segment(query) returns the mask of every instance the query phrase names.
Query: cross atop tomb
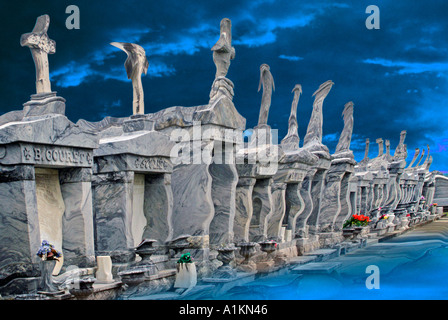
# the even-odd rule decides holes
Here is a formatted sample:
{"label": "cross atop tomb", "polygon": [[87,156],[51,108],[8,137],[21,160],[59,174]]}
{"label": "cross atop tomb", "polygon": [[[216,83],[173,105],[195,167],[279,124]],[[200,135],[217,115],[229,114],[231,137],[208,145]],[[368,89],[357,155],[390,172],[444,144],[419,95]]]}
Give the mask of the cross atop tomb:
{"label": "cross atop tomb", "polygon": [[50,22],[50,17],[47,15],[42,15],[37,18],[35,26],[31,33],[22,34],[20,41],[21,46],[25,46],[29,47],[35,64],[36,72],[36,93],[51,93],[51,85],[49,77],[49,71],[48,54],[54,54],[56,51],[56,42],[48,37],[47,32]]}

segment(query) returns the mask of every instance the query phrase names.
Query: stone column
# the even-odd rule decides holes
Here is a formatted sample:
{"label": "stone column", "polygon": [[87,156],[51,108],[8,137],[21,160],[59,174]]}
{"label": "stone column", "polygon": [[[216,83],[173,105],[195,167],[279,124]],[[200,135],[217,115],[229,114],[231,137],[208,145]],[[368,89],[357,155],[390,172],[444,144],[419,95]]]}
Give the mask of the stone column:
{"label": "stone column", "polygon": [[240,177],[236,188],[235,201],[236,205],[235,210],[235,219],[233,227],[234,235],[234,239],[235,243],[245,242],[249,242],[249,232],[250,224],[253,212],[252,195],[256,179],[249,177]]}
{"label": "stone column", "polygon": [[[311,234],[317,234],[318,230],[320,212],[321,208],[321,201],[324,188],[325,178],[327,174],[327,168],[322,168],[317,170],[317,171],[313,178],[311,189],[311,193],[313,201],[313,210],[307,221],[308,226],[309,224],[310,230],[309,228]],[[329,166],[329,160],[328,163]]]}
{"label": "stone column", "polygon": [[[308,171],[318,160],[317,156],[314,156],[309,152],[303,149],[299,149],[292,151],[291,150],[284,154],[279,163],[277,172],[273,175],[274,183],[272,188],[273,206],[273,213],[269,221],[269,238],[280,240],[284,238],[284,233],[291,241],[296,235],[296,226],[300,224],[302,228],[306,228],[306,217],[298,222],[299,217],[305,208],[305,202],[302,197],[301,191],[302,187],[302,183]],[[310,202],[312,198],[308,195]]]}
{"label": "stone column", "polygon": [[349,205],[348,182],[354,170],[354,162],[349,161],[349,162],[339,160],[334,162],[333,162],[328,172],[325,184],[325,189],[322,195],[321,204],[320,220],[319,222],[320,232],[330,232],[334,231],[335,223],[339,215],[347,216]]}
{"label": "stone column", "polygon": [[423,195],[423,188],[425,176],[425,171],[423,170],[419,170],[417,171],[418,181],[415,189],[414,200],[415,202],[416,200],[416,207],[418,212],[421,213],[421,205],[423,200],[421,198]]}
{"label": "stone column", "polygon": [[357,207],[356,214],[360,214],[361,210],[362,203],[362,199],[363,189],[359,184],[356,189],[356,201]]}
{"label": "stone column", "polygon": [[304,177],[300,191],[300,195],[304,202],[304,208],[302,212],[298,217],[296,221],[296,230],[295,237],[304,239],[308,238],[309,228],[307,224],[307,220],[313,210],[313,205],[314,205],[311,194],[312,179],[317,169],[314,168],[309,170],[305,177]]}
{"label": "stone column", "polygon": [[35,256],[41,243],[37,207],[36,190],[34,170],[33,165],[16,165],[14,166],[0,166],[0,202],[2,205],[0,211],[0,217],[2,221],[0,225],[0,241],[2,250],[0,250],[0,281],[5,281],[12,276],[37,276],[36,271],[39,257]]}
{"label": "stone column", "polygon": [[285,230],[291,230],[292,238],[296,233],[296,228],[298,217],[301,215],[305,208],[305,203],[302,197],[300,192],[302,185],[303,181],[296,183],[291,183],[287,184],[285,199],[286,199],[286,211],[284,221],[283,223],[287,225]]}
{"label": "stone column", "polygon": [[356,213],[365,215],[367,214],[369,194],[371,182],[373,181],[373,176],[372,172],[366,171],[358,172],[354,175],[353,183],[356,185],[356,204],[357,206]]}
{"label": "stone column", "polygon": [[172,238],[173,231],[172,222],[173,195],[172,190],[171,177],[171,173],[161,173],[163,174],[145,175],[144,203],[143,208],[147,223],[143,235],[143,239],[153,239],[157,240],[159,245],[163,245],[167,240]]}
{"label": "stone column", "polygon": [[355,212],[355,208],[352,207],[350,196],[351,192],[350,184],[350,180],[354,174],[351,172],[346,172],[343,176],[341,181],[340,196],[340,209],[338,215],[334,218],[333,229],[335,231],[342,231],[342,227],[344,222]]}
{"label": "stone column", "polygon": [[281,235],[281,231],[283,219],[286,211],[286,189],[287,185],[286,182],[274,182],[272,188],[271,187],[272,193],[273,208],[270,216],[267,220],[268,227],[267,228],[267,237],[270,239],[274,239],[280,241],[282,237]]}
{"label": "stone column", "polygon": [[392,162],[389,168],[388,167],[389,173],[389,197],[386,204],[387,213],[389,216],[389,225],[391,226],[395,224],[393,221],[395,217],[394,209],[396,209],[401,197],[401,191],[399,186],[402,173],[405,165],[405,161],[399,161],[395,162]]}
{"label": "stone column", "polygon": [[373,185],[373,198],[371,211],[375,210],[378,208],[378,204],[380,200],[381,192],[379,183],[374,178]]}
{"label": "stone column", "polygon": [[375,197],[375,190],[373,181],[370,181],[369,184],[368,188],[367,186],[368,191],[367,206],[365,215],[368,215],[373,209],[373,205]]}
{"label": "stone column", "polygon": [[388,182],[390,178],[389,176],[383,183],[382,188],[382,200],[380,206],[380,207],[384,207],[386,203],[389,196],[389,193]]}
{"label": "stone column", "polygon": [[258,179],[254,187],[252,199],[253,199],[253,213],[250,226],[250,232],[249,236],[251,241],[255,241],[256,242],[266,240],[267,236],[267,218],[271,215],[273,208],[273,204],[271,186],[273,182],[273,178],[265,178],[263,179]]}
{"label": "stone column", "polygon": [[[212,197],[212,177],[209,171],[210,164],[205,162],[200,161],[199,163],[179,164],[174,167],[172,175],[172,181],[173,199],[174,199],[172,220],[173,230],[173,237],[176,238],[182,235],[187,235],[194,236],[199,242],[204,243],[208,248],[209,242],[209,230],[210,224],[214,216],[214,205]],[[187,144],[191,144],[198,143],[198,150],[211,158],[213,147],[213,141],[209,141],[201,143],[201,141],[193,142],[188,141]]]}
{"label": "stone column", "polygon": [[319,232],[333,232],[333,221],[335,217],[339,214],[341,206],[340,200],[341,194],[341,187],[340,183],[345,173],[344,171],[338,171],[333,165],[329,171],[326,177],[325,184],[325,189],[322,195],[321,204],[321,210],[319,218]]}
{"label": "stone column", "polygon": [[209,166],[209,171],[212,178],[212,189],[211,191],[214,208],[214,217],[210,224],[210,244],[213,245],[229,244],[234,242],[234,228],[235,212],[236,188],[238,181],[238,176],[236,168],[234,164],[229,164],[225,163],[219,164],[214,163]]}
{"label": "stone column", "polygon": [[130,250],[134,248],[134,241],[131,228],[133,209],[133,193],[134,171],[116,171],[118,172],[100,173],[95,175],[92,183],[94,198],[94,204],[96,235],[96,251],[103,255],[109,255],[114,262],[129,262],[134,258],[134,254]]}
{"label": "stone column", "polygon": [[94,266],[95,262],[94,235],[92,201],[92,189],[91,185],[92,177],[92,168],[68,168],[59,170],[59,177],[62,195],[65,205],[65,213],[63,217],[62,226],[64,259],[65,265],[76,265],[79,267],[89,267]]}
{"label": "stone column", "polygon": [[369,193],[370,189],[369,186],[362,186],[361,204],[360,211],[359,213],[365,215],[366,215],[368,210],[367,211]]}

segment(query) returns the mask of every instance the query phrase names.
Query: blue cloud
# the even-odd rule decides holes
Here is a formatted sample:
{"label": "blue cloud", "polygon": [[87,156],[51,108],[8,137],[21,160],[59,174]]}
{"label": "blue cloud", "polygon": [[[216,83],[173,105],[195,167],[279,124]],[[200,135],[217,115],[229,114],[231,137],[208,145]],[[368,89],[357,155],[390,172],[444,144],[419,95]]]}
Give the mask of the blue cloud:
{"label": "blue cloud", "polygon": [[310,24],[310,22],[314,20],[315,14],[311,13],[301,15],[295,14],[289,17],[284,15],[282,17],[274,18],[263,18],[261,23],[256,19],[249,15],[246,19],[235,23],[235,28],[237,28],[239,23],[250,23],[251,27],[245,34],[240,35],[238,39],[233,42],[237,45],[241,45],[251,47],[257,47],[269,44],[275,43],[277,39],[277,32],[281,30],[299,28],[304,27]]}
{"label": "blue cloud", "polygon": [[[95,68],[95,64],[88,64],[72,61],[65,66],[56,70],[51,73],[51,78],[59,87],[64,88],[75,87],[95,76],[102,78],[103,80],[112,79],[125,82],[130,81],[127,77],[123,64],[110,66],[104,70],[100,70],[99,68]],[[148,72],[146,76],[151,77],[160,77],[173,75],[176,71],[174,67],[166,65],[162,62],[156,62],[150,61],[149,63]]]}
{"label": "blue cloud", "polygon": [[80,64],[72,61],[63,67],[52,72],[50,76],[52,80],[54,80],[57,86],[64,88],[72,87],[77,86],[83,82],[86,78],[94,73],[89,64]]}
{"label": "blue cloud", "polygon": [[437,73],[444,72],[448,71],[448,62],[435,62],[425,63],[417,62],[397,61],[393,61],[385,59],[379,58],[372,59],[364,59],[363,62],[369,64],[379,65],[390,68],[396,68],[398,74],[402,75],[407,74],[417,74],[427,72],[433,72]]}
{"label": "blue cloud", "polygon": [[282,54],[278,56],[280,57],[278,58],[290,61],[299,61],[304,59],[304,58],[297,56],[290,56]]}

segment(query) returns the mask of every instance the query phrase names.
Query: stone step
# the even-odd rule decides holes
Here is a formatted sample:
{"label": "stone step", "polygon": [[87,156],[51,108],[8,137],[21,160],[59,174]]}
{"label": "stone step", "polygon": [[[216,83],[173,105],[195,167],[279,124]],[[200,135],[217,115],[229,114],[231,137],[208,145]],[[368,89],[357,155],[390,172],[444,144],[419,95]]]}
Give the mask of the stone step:
{"label": "stone step", "polygon": [[304,255],[302,256],[298,256],[291,258],[288,262],[289,264],[296,265],[300,265],[315,261],[317,258],[317,256],[313,255]]}
{"label": "stone step", "polygon": [[156,273],[158,274],[150,275],[149,278],[148,276],[146,280],[155,280],[168,277],[175,276],[177,272],[176,269],[164,269],[166,270],[161,270]]}
{"label": "stone step", "polygon": [[177,292],[172,291],[154,294],[148,295],[136,296],[132,296],[129,300],[177,300],[183,298],[188,299],[188,297],[202,292],[206,295],[216,288],[214,285],[197,285],[190,290],[184,291],[187,293],[183,295]]}
{"label": "stone step", "polygon": [[300,265],[292,269],[291,270],[292,273],[309,274],[329,274],[331,273],[340,267],[341,267],[342,263],[336,262],[313,262],[302,265]]}
{"label": "stone step", "polygon": [[254,275],[258,272],[254,271],[252,272],[236,272],[235,276],[230,278],[214,278],[212,277],[202,278],[202,281],[206,283],[221,283],[236,282],[246,278],[254,278]]}
{"label": "stone step", "polygon": [[338,257],[340,251],[337,249],[320,249],[304,253],[303,256],[316,256],[316,262],[325,261],[332,258]]}

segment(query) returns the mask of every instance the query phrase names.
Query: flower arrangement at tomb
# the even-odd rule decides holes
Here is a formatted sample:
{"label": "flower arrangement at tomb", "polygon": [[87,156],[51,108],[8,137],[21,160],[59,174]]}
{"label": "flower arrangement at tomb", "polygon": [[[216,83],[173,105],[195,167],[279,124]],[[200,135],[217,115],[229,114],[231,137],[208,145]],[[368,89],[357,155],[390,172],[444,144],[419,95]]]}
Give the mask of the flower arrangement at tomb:
{"label": "flower arrangement at tomb", "polygon": [[343,228],[358,227],[362,227],[367,226],[370,221],[370,218],[367,216],[359,214],[361,215],[354,214],[356,215],[354,215],[344,223]]}
{"label": "flower arrangement at tomb", "polygon": [[176,277],[174,285],[175,288],[181,288],[186,289],[191,288],[195,286],[197,282],[197,273],[195,264],[189,252],[188,252],[181,255],[177,262],[177,270]]}
{"label": "flower arrangement at tomb", "polygon": [[191,256],[189,252],[182,254],[180,258],[178,259],[177,263],[191,263],[193,262],[193,258]]}
{"label": "flower arrangement at tomb", "polygon": [[41,245],[38,250],[37,255],[43,260],[54,260],[59,261],[58,257],[59,258],[61,257],[61,253],[55,249],[53,245],[48,242],[47,240],[43,240]]}

